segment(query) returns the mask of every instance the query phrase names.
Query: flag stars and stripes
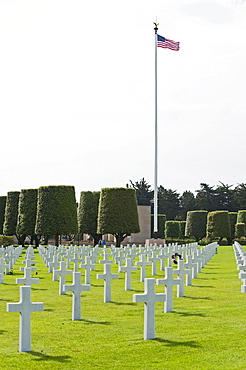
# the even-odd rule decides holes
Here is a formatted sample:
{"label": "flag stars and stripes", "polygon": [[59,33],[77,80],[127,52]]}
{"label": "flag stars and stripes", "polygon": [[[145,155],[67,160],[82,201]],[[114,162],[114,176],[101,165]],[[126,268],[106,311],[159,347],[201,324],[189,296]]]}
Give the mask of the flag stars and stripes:
{"label": "flag stars and stripes", "polygon": [[166,38],[157,34],[157,47],[167,48],[173,50],[178,51],[179,49],[179,42],[176,42],[172,40]]}

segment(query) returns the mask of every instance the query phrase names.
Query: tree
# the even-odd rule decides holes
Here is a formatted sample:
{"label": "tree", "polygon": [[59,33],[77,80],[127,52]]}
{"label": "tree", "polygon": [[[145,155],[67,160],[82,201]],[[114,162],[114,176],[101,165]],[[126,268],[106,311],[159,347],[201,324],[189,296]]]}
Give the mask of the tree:
{"label": "tree", "polygon": [[202,183],[200,184],[201,188],[200,190],[196,190],[197,194],[195,200],[195,207],[197,210],[201,210],[212,211],[216,209],[216,202],[215,195],[215,191],[213,185],[212,187],[205,183]]}
{"label": "tree", "polygon": [[178,214],[180,210],[180,204],[179,195],[177,192],[170,189],[166,189],[162,186],[161,185],[158,189],[158,197],[159,213],[162,214],[166,214],[167,221],[168,220],[174,220],[175,218]]}
{"label": "tree", "polygon": [[39,243],[39,239],[35,232],[35,228],[37,209],[37,199],[38,189],[22,189],[19,197],[18,214],[16,232],[19,237],[22,241],[22,245],[24,246],[26,236],[30,236],[31,242],[35,239],[36,246],[37,248]]}
{"label": "tree", "polygon": [[4,221],[3,228],[3,234],[9,236],[17,235],[16,234],[16,229],[18,212],[18,208],[19,196],[20,192],[18,191],[12,191],[7,193],[6,204]]}
{"label": "tree", "polygon": [[180,214],[183,220],[185,220],[188,211],[191,211],[195,209],[195,198],[194,194],[190,191],[184,191],[180,198]]}
{"label": "tree", "polygon": [[216,210],[226,210],[231,211],[231,212],[236,210],[236,205],[234,199],[234,191],[231,189],[232,185],[224,184],[221,182],[219,183],[222,185],[217,186],[214,193],[215,194]]}
{"label": "tree", "polygon": [[246,208],[246,184],[242,183],[236,186],[234,190],[234,201],[235,199],[237,209],[235,210],[245,210]]}
{"label": "tree", "polygon": [[3,233],[3,228],[5,212],[6,202],[6,198],[8,197],[4,196],[0,196],[0,235],[4,234]]}
{"label": "tree", "polygon": [[208,212],[204,210],[199,210],[195,211],[189,211],[187,214],[186,225],[185,232],[185,236],[190,237],[194,237],[197,242],[206,236],[206,232],[207,216]]}
{"label": "tree", "polygon": [[78,230],[77,209],[75,195],[75,190],[73,186],[43,186],[38,189],[37,215],[35,229],[35,233],[39,235],[50,236],[55,235],[56,240],[56,244],[58,247],[58,239],[59,235],[76,234]]}
{"label": "tree", "polygon": [[101,239],[102,235],[97,233],[97,228],[98,208],[99,202],[100,192],[82,191],[80,194],[80,201],[78,211],[78,232],[81,234],[85,233],[91,235],[94,240],[94,245],[98,244],[99,240]]}
{"label": "tree", "polygon": [[137,206],[136,191],[131,188],[102,188],[100,195],[98,215],[98,226],[97,233],[102,234],[111,234],[115,236],[116,240],[116,246],[119,247],[124,238],[132,233],[138,233],[140,230],[139,226]]}
{"label": "tree", "polygon": [[151,185],[146,182],[144,178],[142,178],[138,183],[138,181],[134,183],[130,180],[129,179],[132,189],[133,187],[136,191],[136,193],[137,201],[138,205],[150,205],[151,201],[153,197],[153,192],[151,189]]}
{"label": "tree", "polygon": [[230,224],[228,211],[214,211],[208,213],[207,224],[207,237],[210,241],[211,240],[215,238],[219,238],[219,244],[221,241],[224,237],[229,239],[231,236]]}

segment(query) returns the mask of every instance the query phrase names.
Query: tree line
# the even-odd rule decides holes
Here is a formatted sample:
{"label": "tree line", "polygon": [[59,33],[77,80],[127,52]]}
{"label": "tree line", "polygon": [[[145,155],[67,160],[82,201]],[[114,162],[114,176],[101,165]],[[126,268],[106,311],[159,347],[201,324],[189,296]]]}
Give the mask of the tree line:
{"label": "tree line", "polygon": [[[9,237],[15,236],[19,244],[24,245],[25,239],[29,238],[31,244],[38,246],[41,241],[45,244],[48,244],[49,238],[54,238],[57,246],[61,240],[61,236],[66,236],[74,241],[77,235],[77,242],[84,233],[91,235],[96,245],[103,234],[111,234],[115,236],[116,240],[116,245],[119,246],[121,242],[126,236],[140,231],[138,219],[136,191],[131,188],[105,188],[98,192],[81,192],[79,205],[76,202],[74,186],[43,186],[38,189],[24,189],[20,191],[7,192],[7,196],[0,196],[0,234]],[[4,244],[0,240],[0,245]]]}
{"label": "tree line", "polygon": [[[246,184],[242,183],[237,185],[237,186],[225,184],[220,181],[219,185],[214,186],[204,183],[200,183],[200,189],[196,190],[195,193],[187,190],[180,194],[175,190],[165,189],[161,184],[158,188],[158,214],[165,214],[167,220],[186,220],[187,211],[200,210],[205,210],[209,212],[219,210],[226,210],[230,212],[235,212],[246,209]],[[150,205],[153,209],[153,190],[151,189],[151,185],[143,178],[139,181],[134,182],[130,179],[130,184],[126,185],[133,188],[136,190],[137,200],[139,205]]]}

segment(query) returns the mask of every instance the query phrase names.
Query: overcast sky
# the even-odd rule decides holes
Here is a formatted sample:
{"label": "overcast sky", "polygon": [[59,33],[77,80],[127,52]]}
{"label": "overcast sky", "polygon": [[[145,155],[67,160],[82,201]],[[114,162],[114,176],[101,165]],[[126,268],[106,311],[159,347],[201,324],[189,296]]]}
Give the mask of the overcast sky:
{"label": "overcast sky", "polygon": [[0,116],[1,128],[0,195],[6,195],[8,191],[35,188],[45,185],[75,185],[77,194],[85,190],[99,190],[103,187],[124,187],[130,178],[134,183],[144,177],[153,187],[154,181],[154,56],[155,42],[153,24],[157,17],[160,35],[180,42],[180,52],[158,48],[158,128],[159,152],[158,184],[180,192],[199,189],[201,181],[216,186],[221,181],[227,184],[246,183],[245,163],[246,151],[246,41],[246,2],[241,0],[127,0],[123,1],[107,0],[0,0]]}

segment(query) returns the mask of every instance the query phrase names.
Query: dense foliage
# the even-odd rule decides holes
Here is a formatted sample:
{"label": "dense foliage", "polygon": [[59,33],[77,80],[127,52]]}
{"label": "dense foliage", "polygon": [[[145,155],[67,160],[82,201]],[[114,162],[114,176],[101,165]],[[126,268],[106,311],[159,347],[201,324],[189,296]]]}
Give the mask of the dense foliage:
{"label": "dense foliage", "polygon": [[[205,183],[200,183],[200,188],[193,193],[186,189],[181,195],[175,190],[164,188],[161,184],[158,188],[158,214],[166,214],[167,220],[186,220],[187,211],[200,210],[205,210],[209,212],[219,210],[226,210],[230,212],[235,212],[246,209],[246,184],[242,183],[236,186],[225,184],[221,182],[216,186],[211,186]],[[131,185],[136,189],[137,193],[138,204],[151,204],[153,214],[153,202],[150,201],[153,197],[153,190],[151,190],[151,185],[146,182],[144,178],[139,182],[134,183],[130,180]]]}
{"label": "dense foliage", "polygon": [[[59,235],[75,234],[78,230],[77,217],[77,209],[75,195],[75,190],[73,186],[43,186],[38,189],[38,193],[37,214],[36,220],[35,233],[39,235],[56,235],[56,237]],[[58,243],[56,239],[56,244]]]}
{"label": "dense foliage", "polygon": [[88,234],[92,236],[94,240],[94,244],[96,245],[100,239],[101,239],[102,235],[97,233],[97,228],[98,208],[99,202],[100,192],[82,191],[80,194],[80,201],[78,209],[78,230],[80,234]]}
{"label": "dense foliage", "polygon": [[170,221],[166,221],[165,226],[165,238],[171,238],[178,239],[180,236],[180,230],[179,221],[172,221],[168,220]]}
{"label": "dense foliage", "polygon": [[7,193],[5,212],[3,228],[3,234],[9,236],[15,235],[16,233],[16,229],[18,213],[18,205],[20,192],[18,191],[12,191]]}
{"label": "dense foliage", "polygon": [[3,234],[3,228],[5,212],[6,202],[6,198],[8,197],[4,196],[0,196],[0,235]]}
{"label": "dense foliage", "polygon": [[207,222],[207,238],[210,239],[218,238],[222,241],[222,238],[231,238],[231,233],[229,216],[228,211],[214,211],[208,213]]}
{"label": "dense foliage", "polygon": [[116,240],[116,245],[119,246],[121,242],[128,235],[132,233],[138,233],[140,230],[139,226],[137,206],[136,191],[131,188],[102,188],[100,195],[98,215],[98,227],[97,232],[100,234],[111,234],[115,236]]}
{"label": "dense foliage", "polygon": [[35,232],[35,228],[37,208],[37,197],[38,189],[23,189],[20,193],[19,199],[18,212],[18,217],[17,221],[16,234],[22,237],[22,243],[24,243],[26,236],[34,237]]}
{"label": "dense foliage", "polygon": [[197,242],[206,236],[207,213],[207,211],[203,210],[198,210],[200,211],[189,211],[187,214],[186,226],[185,231],[185,236],[190,237],[194,237]]}

